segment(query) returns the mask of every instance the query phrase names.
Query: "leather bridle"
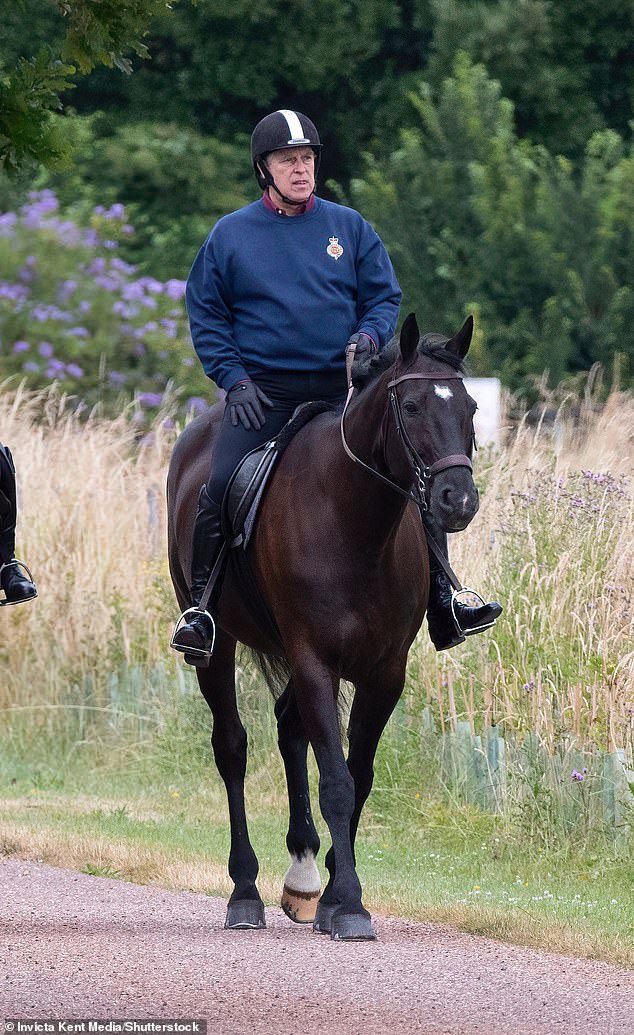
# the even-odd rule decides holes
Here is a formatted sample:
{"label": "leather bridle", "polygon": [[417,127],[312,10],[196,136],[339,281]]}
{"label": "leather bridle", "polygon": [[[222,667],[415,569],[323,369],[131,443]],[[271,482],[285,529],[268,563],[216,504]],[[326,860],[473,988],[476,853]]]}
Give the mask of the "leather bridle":
{"label": "leather bridle", "polygon": [[344,426],[345,416],[354,391],[351,376],[352,361],[349,353],[348,357],[349,373],[349,387],[348,394],[341,417],[340,426],[342,443],[346,453],[352,460],[399,494],[412,501],[423,511],[429,510],[429,496],[432,479],[439,473],[452,467],[464,467],[473,470],[472,460],[465,454],[452,454],[439,459],[430,465],[424,461],[412,443],[404,425],[397,386],[406,380],[462,380],[463,376],[458,370],[449,374],[442,372],[412,373],[404,374],[388,383],[389,398],[394,415],[397,433],[401,437],[415,476],[415,491],[406,490],[357,457],[350,448],[346,440]]}

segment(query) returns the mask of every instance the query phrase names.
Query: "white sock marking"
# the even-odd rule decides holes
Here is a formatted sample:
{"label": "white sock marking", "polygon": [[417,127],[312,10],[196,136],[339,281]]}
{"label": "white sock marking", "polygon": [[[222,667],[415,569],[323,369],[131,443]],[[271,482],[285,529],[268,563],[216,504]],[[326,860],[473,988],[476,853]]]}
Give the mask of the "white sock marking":
{"label": "white sock marking", "polygon": [[302,858],[292,857],[292,862],[284,877],[284,883],[290,889],[305,893],[316,893],[320,891],[321,885],[321,878],[312,852],[308,851]]}

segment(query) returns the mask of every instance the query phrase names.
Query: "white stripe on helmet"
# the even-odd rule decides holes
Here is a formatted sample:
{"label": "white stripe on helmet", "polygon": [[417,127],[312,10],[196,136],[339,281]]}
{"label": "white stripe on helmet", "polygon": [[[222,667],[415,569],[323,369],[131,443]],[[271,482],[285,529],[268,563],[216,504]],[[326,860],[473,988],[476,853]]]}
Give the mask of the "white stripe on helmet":
{"label": "white stripe on helmet", "polygon": [[296,145],[307,144],[310,142],[305,135],[300,121],[297,115],[293,110],[281,109],[277,112],[282,115],[287,123],[290,135],[288,142],[289,145]]}

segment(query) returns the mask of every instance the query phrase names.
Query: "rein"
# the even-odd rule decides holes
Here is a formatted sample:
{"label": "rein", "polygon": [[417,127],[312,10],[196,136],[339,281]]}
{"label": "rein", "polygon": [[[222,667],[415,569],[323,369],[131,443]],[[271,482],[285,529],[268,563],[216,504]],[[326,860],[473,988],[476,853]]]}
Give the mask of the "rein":
{"label": "rein", "polygon": [[422,512],[429,509],[429,490],[431,482],[435,475],[451,467],[462,466],[472,470],[472,462],[466,454],[452,454],[437,460],[432,465],[427,465],[417,452],[404,426],[399,398],[396,389],[398,385],[407,380],[436,380],[463,379],[463,375],[458,372],[449,374],[438,372],[404,374],[388,383],[389,397],[395,419],[397,433],[402,439],[416,478],[416,492],[404,489],[356,456],[350,448],[345,438],[344,421],[346,413],[354,392],[351,373],[356,345],[350,345],[347,352],[348,394],[341,417],[340,426],[342,444],[348,457],[392,489],[409,500],[415,502]]}

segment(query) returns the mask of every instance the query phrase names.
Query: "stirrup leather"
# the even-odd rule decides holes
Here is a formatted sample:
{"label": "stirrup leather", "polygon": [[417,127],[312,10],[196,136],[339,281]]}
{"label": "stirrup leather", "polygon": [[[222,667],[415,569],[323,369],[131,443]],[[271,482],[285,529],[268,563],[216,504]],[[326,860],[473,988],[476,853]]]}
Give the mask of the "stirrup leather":
{"label": "stirrup leather", "polygon": [[16,600],[0,599],[0,607],[15,605],[28,602],[34,600],[38,595],[32,573],[26,564],[15,557],[14,559],[0,566],[0,576],[5,569],[14,566],[25,573],[28,580],[34,587],[35,593],[30,596],[21,598]]}
{"label": "stirrup leather", "polygon": [[481,606],[486,606],[487,602],[478,592],[468,587],[464,587],[460,589],[452,591],[451,606],[452,615],[456,628],[461,635],[468,636],[478,633],[492,627],[496,622],[498,618],[494,618],[490,621],[474,626],[467,628],[463,628],[458,619],[456,612],[456,603],[464,603],[459,598],[465,594],[475,597],[479,602]]}
{"label": "stirrup leather", "polygon": [[[183,611],[178,620],[175,626],[170,643],[171,648],[179,652],[198,658],[209,659],[212,655],[215,643],[215,637],[216,631],[215,622],[212,616],[208,611],[196,606],[193,606]],[[200,648],[189,646],[185,647],[175,642],[175,638],[182,625],[188,624],[187,619],[190,615],[203,615],[211,621],[212,633],[212,638],[211,647],[207,650]]]}

